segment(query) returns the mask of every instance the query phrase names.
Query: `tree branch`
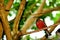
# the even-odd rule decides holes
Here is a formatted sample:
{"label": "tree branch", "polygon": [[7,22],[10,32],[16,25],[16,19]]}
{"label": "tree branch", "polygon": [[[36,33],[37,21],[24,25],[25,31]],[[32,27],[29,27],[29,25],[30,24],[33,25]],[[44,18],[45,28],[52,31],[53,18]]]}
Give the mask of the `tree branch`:
{"label": "tree branch", "polygon": [[[43,12],[40,13],[37,13],[37,14],[32,14],[32,16],[30,18],[28,18],[24,26],[23,26],[23,28],[22,28],[24,31],[28,29],[28,27],[30,27],[32,23],[34,22],[34,20],[36,20],[36,18],[33,17],[38,17],[44,15],[45,13],[52,12],[52,11],[60,10],[59,8],[60,8],[60,7],[50,8],[49,9],[44,9]],[[31,19],[33,19],[31,20]],[[26,27],[24,28],[24,27]],[[24,29],[25,29],[25,30]]]}
{"label": "tree branch", "polygon": [[[51,28],[53,29],[54,28],[58,25],[60,24],[60,22],[58,22],[54,24],[49,26],[50,27],[47,27],[41,30],[37,30],[29,32],[23,33],[21,31],[16,35],[15,36],[16,39],[20,37],[18,36],[21,36],[33,33],[41,31],[45,29]],[[49,33],[50,32],[53,30],[50,29]],[[44,38],[45,38],[45,37],[44,36]]]}
{"label": "tree branch", "polygon": [[60,6],[58,7],[50,8],[42,10],[44,11],[40,13],[42,14],[39,13],[35,14],[31,14],[34,16],[33,17],[37,18],[35,17],[39,17],[50,12],[60,10]]}
{"label": "tree branch", "polygon": [[6,16],[7,16],[10,9],[12,5],[14,0],[9,0],[9,1],[6,6],[5,9],[6,13],[7,11]]}
{"label": "tree branch", "polygon": [[[35,14],[32,14],[33,17],[38,17],[50,12],[55,11],[56,11],[60,10],[59,8],[60,8],[60,5],[59,7],[49,8],[48,9],[44,9],[42,13],[38,14],[39,13]],[[14,19],[13,18],[13,20],[14,20]],[[11,19],[11,21],[12,21],[12,20]],[[10,21],[9,20],[9,22],[10,22]]]}
{"label": "tree branch", "polygon": [[4,1],[5,0],[0,0],[0,4],[1,2],[3,5]]}
{"label": "tree branch", "polygon": [[[7,40],[12,40],[12,37],[10,27],[8,21],[6,19],[4,14],[3,13],[5,13],[5,12],[1,10],[1,12],[4,12],[2,13],[0,13],[1,14],[1,18],[3,23],[3,28],[6,34],[7,38]],[[8,37],[8,35],[9,35],[9,36]]]}
{"label": "tree branch", "polygon": [[[52,26],[51,25],[50,30],[47,30],[51,33],[57,26],[58,25],[60,24],[60,19],[55,23],[56,24]],[[41,40],[45,40],[46,38],[44,35],[41,39]]]}
{"label": "tree branch", "polygon": [[[6,18],[5,13],[6,13],[4,9],[4,5],[2,4],[0,4],[1,5],[0,8],[1,6],[0,13],[1,17],[0,15],[2,22],[4,31],[7,37],[7,40],[12,40],[12,37],[10,27],[7,19]],[[8,35],[9,35],[9,36],[8,37]]]}
{"label": "tree branch", "polygon": [[[32,16],[34,15],[31,15],[27,20],[23,26],[21,30],[22,30],[23,33],[27,32],[26,31],[31,25],[37,18],[33,18]],[[40,6],[36,11],[35,13],[34,11],[34,14],[41,13],[43,9],[43,7],[45,3],[46,0],[43,0],[43,1]],[[39,10],[40,10],[40,11],[39,12]]]}
{"label": "tree branch", "polygon": [[48,13],[54,11],[60,10],[60,6],[52,8],[44,9],[42,13]]}
{"label": "tree branch", "polygon": [[[7,18],[7,16],[9,11],[12,5],[14,0],[9,0],[9,1],[6,6],[5,8],[6,14],[5,14]],[[4,0],[0,0],[1,3],[4,3],[2,1]],[[0,16],[1,16],[1,15],[0,14]]]}
{"label": "tree branch", "polygon": [[31,32],[27,32],[24,34],[23,32],[22,35],[24,35],[29,34],[41,31],[45,29],[51,28],[57,26],[59,24],[60,24],[60,23],[56,23],[57,24],[52,25],[41,30],[36,30]]}
{"label": "tree branch", "polygon": [[2,23],[0,21],[0,40],[2,38],[3,32]]}
{"label": "tree branch", "polygon": [[12,5],[14,0],[9,0],[9,1],[6,6],[5,9],[6,10],[10,10],[10,9]]}
{"label": "tree branch", "polygon": [[18,27],[19,21],[21,18],[23,11],[25,6],[26,0],[22,0],[19,8],[18,13],[14,21],[13,29],[13,33],[16,34],[18,31]]}

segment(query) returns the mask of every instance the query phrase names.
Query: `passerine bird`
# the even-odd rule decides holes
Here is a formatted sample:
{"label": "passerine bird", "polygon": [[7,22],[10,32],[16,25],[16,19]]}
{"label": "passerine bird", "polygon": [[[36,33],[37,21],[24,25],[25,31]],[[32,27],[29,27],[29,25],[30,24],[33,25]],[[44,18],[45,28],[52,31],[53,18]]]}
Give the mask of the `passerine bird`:
{"label": "passerine bird", "polygon": [[41,30],[42,29],[44,29],[44,30],[46,34],[46,38],[47,37],[50,35],[51,35],[47,29],[45,29],[43,28],[46,28],[47,27],[44,21],[38,18],[36,21],[36,24],[37,28]]}

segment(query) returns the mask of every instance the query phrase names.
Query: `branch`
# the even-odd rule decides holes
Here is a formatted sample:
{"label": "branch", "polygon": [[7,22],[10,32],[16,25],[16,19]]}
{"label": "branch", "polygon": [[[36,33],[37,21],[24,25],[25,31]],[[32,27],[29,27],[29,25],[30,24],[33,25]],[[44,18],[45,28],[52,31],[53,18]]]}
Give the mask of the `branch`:
{"label": "branch", "polygon": [[[29,28],[27,27],[31,27],[30,26],[34,21],[35,20],[37,19],[33,17],[38,17],[44,15],[46,13],[58,10],[60,10],[59,8],[60,8],[60,7],[55,7],[55,8],[44,9],[42,13],[32,14],[33,15],[29,18],[27,20],[25,24],[22,29],[24,30],[25,29],[25,30]],[[31,21],[31,19],[32,19],[32,20]],[[24,28],[24,27],[25,27],[26,28]]]}
{"label": "branch", "polygon": [[2,38],[3,32],[2,23],[0,21],[0,40]]}
{"label": "branch", "polygon": [[[7,16],[9,11],[13,3],[13,0],[9,0],[9,1],[6,6],[5,8],[6,14],[5,14],[7,18]],[[5,0],[0,0],[1,4],[2,3],[4,2],[1,2]],[[1,16],[1,15],[0,14],[0,16]]]}
{"label": "branch", "polygon": [[60,23],[56,23],[57,24],[52,25],[41,30],[36,30],[31,32],[27,32],[24,34],[23,32],[23,35],[29,34],[41,31],[45,29],[51,28],[58,25],[59,24],[60,24]]}
{"label": "branch", "polygon": [[[32,13],[31,11],[36,4],[35,2],[33,5],[32,3],[30,10],[26,12],[28,13],[25,15],[23,15],[23,18],[27,17],[27,14]],[[15,19],[15,18],[11,20],[8,22],[13,22]]]}
{"label": "branch", "polygon": [[[5,8],[5,12],[6,10],[8,12],[10,9],[12,5],[14,0],[9,0],[9,1],[6,6]],[[6,17],[8,14],[9,13],[6,13]]]}
{"label": "branch", "polygon": [[[60,19],[54,24],[56,25],[51,26],[49,32],[51,33],[57,26],[58,25],[60,24]],[[41,40],[45,40],[46,38],[44,35],[41,39]]]}
{"label": "branch", "polygon": [[60,24],[59,22],[57,23],[56,23],[52,25],[41,30],[37,30],[30,32],[22,33],[22,31],[21,31],[16,35],[15,36],[16,39],[20,37],[21,36],[33,33],[41,31],[45,29],[51,28],[55,27]]}
{"label": "branch", "polygon": [[54,11],[60,10],[60,6],[52,8],[44,9],[42,13],[48,13]]}
{"label": "branch", "polygon": [[19,21],[21,18],[23,11],[25,6],[26,0],[22,0],[19,8],[18,13],[14,21],[13,29],[13,33],[16,34],[18,30],[18,27]]}
{"label": "branch", "polygon": [[38,13],[36,14],[32,14],[32,16],[36,18],[37,17],[39,17],[50,12],[60,10],[60,6],[58,7],[50,8],[42,10],[44,11],[40,13],[42,14]]}
{"label": "branch", "polygon": [[[27,20],[23,26],[22,29],[21,29],[24,34],[28,28],[32,25],[33,22],[38,18],[32,18],[32,15]],[[40,6],[34,14],[41,13],[43,9],[43,6],[44,6],[46,0],[43,0],[43,1]],[[40,10],[40,11],[39,10]],[[39,11],[39,12],[38,11]]]}
{"label": "branch", "polygon": [[10,10],[10,9],[12,5],[14,0],[9,0],[9,1],[6,6],[5,8],[6,10]]}
{"label": "branch", "polygon": [[[48,9],[44,9],[42,13],[40,14],[36,13],[38,14],[32,14],[33,17],[38,17],[50,12],[60,10],[59,8],[60,8],[60,5],[59,7],[49,8]],[[13,20],[14,20],[14,19],[13,18]],[[11,19],[11,21],[12,21],[12,20]],[[10,21],[9,20],[9,22],[10,22]]]}
{"label": "branch", "polygon": [[2,4],[0,4],[1,5],[0,8],[1,6],[0,13],[1,16],[0,17],[2,21],[4,31],[7,37],[7,40],[12,40],[12,37],[10,27],[7,19],[6,18],[5,13],[6,13],[4,9],[4,5]]}
{"label": "branch", "polygon": [[[12,36],[11,36],[11,30],[10,30],[10,27],[8,21],[6,20],[5,15],[3,13],[5,13],[4,11],[1,10],[1,13],[0,13],[1,14],[1,18],[3,23],[3,28],[5,32],[7,37],[7,40],[12,40]],[[2,13],[2,12],[4,12]],[[10,35],[8,36],[8,35]]]}
{"label": "branch", "polygon": [[43,10],[44,5],[46,1],[47,0],[43,0],[40,6],[36,11],[37,13],[35,14],[39,13],[40,14]]}
{"label": "branch", "polygon": [[4,1],[5,0],[0,0],[0,4],[1,2],[3,5]]}

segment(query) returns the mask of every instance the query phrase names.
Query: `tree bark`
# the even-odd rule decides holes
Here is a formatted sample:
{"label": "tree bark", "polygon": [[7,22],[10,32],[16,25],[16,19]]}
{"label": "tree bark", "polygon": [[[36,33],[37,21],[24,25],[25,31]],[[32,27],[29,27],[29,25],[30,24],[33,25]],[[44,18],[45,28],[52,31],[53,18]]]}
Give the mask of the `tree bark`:
{"label": "tree bark", "polygon": [[2,23],[0,21],[0,39],[2,39],[3,32]]}
{"label": "tree bark", "polygon": [[9,13],[9,11],[12,5],[14,0],[9,0],[9,1],[5,7],[6,15],[5,13],[6,17],[7,17]]}
{"label": "tree bark", "polygon": [[21,18],[23,11],[25,6],[26,0],[22,0],[20,4],[20,6],[16,17],[14,21],[13,27],[13,31],[14,35],[17,34],[18,30],[18,27],[19,21]]}
{"label": "tree bark", "polygon": [[[37,18],[32,18],[35,16],[31,15],[26,21],[21,30],[22,30],[22,33],[25,33],[26,31],[32,24]],[[40,6],[34,13],[34,14],[38,14],[36,13],[41,14],[42,11],[46,0],[43,0],[43,1]]]}
{"label": "tree bark", "polygon": [[7,19],[6,18],[5,14],[6,14],[5,10],[4,9],[4,5],[2,4],[0,4],[1,5],[0,8],[1,6],[0,13],[1,16],[0,17],[2,21],[4,31],[7,37],[7,40],[12,40],[12,37],[10,27]]}

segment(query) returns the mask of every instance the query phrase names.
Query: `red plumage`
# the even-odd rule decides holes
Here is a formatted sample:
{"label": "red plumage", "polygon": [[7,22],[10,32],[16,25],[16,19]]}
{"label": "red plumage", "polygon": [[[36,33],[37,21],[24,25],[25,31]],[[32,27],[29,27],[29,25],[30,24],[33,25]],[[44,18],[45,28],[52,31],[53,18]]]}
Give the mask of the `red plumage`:
{"label": "red plumage", "polygon": [[40,19],[39,18],[36,22],[36,27],[37,25],[38,29],[42,29],[46,27],[47,27],[44,21]]}
{"label": "red plumage", "polygon": [[[36,24],[37,27],[39,27],[37,28],[41,30],[42,29],[47,27],[44,21],[40,19],[37,19]],[[46,34],[45,36],[48,37],[50,35],[51,35],[47,29],[44,29],[44,30]]]}

